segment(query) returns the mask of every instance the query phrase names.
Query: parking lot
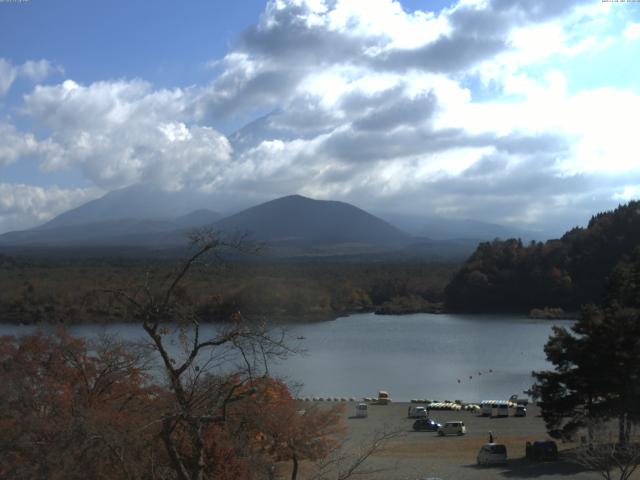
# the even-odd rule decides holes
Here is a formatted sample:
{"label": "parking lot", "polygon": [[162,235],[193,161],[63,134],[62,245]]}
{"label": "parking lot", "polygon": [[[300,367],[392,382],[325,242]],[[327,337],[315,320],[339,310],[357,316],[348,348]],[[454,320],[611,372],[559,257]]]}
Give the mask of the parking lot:
{"label": "parking lot", "polygon": [[[349,446],[354,452],[370,441],[378,431],[398,431],[398,436],[389,441],[385,450],[367,460],[366,468],[374,471],[357,479],[413,480],[424,477],[437,477],[447,480],[453,479],[462,480],[503,478],[549,480],[568,478],[582,480],[594,480],[600,478],[597,473],[587,471],[563,458],[563,452],[574,445],[558,444],[562,454],[557,462],[530,462],[525,457],[525,442],[547,438],[544,423],[536,406],[529,405],[527,417],[488,418],[469,412],[431,411],[430,416],[440,422],[460,420],[466,424],[467,435],[440,437],[434,432],[415,432],[411,429],[414,420],[406,418],[408,403],[392,403],[388,405],[369,405],[367,418],[355,418],[355,403],[350,402],[346,404],[345,418],[349,432]],[[483,444],[489,441],[489,432],[493,433],[494,440],[507,446],[508,463],[502,466],[480,467],[476,465],[476,455]]]}

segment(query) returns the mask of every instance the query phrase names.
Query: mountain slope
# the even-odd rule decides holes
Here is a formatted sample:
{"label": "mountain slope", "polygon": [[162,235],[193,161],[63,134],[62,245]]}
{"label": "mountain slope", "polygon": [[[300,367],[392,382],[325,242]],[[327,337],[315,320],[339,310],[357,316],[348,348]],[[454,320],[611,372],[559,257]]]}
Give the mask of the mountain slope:
{"label": "mountain slope", "polygon": [[257,240],[273,243],[283,243],[306,246],[351,243],[390,245],[402,243],[409,240],[409,236],[394,226],[352,205],[343,202],[315,200],[298,195],[284,197],[250,208],[217,222],[214,226],[219,230],[230,233],[237,231],[248,232]]}
{"label": "mountain slope", "polygon": [[126,219],[149,220],[170,219],[181,216],[202,208],[209,203],[209,199],[204,195],[190,192],[169,192],[147,185],[139,184],[110,192],[100,198],[93,200],[59,215],[38,228],[45,229],[74,225],[91,224],[109,221]]}
{"label": "mountain slope", "polygon": [[0,245],[6,245],[28,247],[105,247],[130,246],[158,248],[170,247],[183,245],[186,241],[188,230],[212,224],[222,216],[218,213],[206,210],[199,210],[177,218],[162,220],[142,220],[126,218],[76,224],[49,225],[25,231],[9,232],[0,236]]}

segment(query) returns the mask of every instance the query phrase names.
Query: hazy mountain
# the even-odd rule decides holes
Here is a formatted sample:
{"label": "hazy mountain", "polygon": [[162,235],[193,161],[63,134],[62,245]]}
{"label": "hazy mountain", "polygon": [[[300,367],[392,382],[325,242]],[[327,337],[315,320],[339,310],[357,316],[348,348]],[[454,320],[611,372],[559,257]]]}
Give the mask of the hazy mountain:
{"label": "hazy mountain", "polygon": [[526,242],[533,239],[540,240],[548,238],[544,233],[532,231],[469,219],[451,219],[435,216],[427,216],[396,214],[379,214],[379,216],[407,232],[415,236],[425,237],[435,240],[470,239],[483,241],[496,239],[519,238]]}
{"label": "hazy mountain", "polygon": [[59,215],[38,228],[48,229],[48,228],[125,219],[150,220],[166,220],[186,215],[195,210],[205,208],[211,200],[205,195],[189,191],[171,192],[147,185],[139,184],[110,192],[105,195]]}
{"label": "hazy mountain", "polygon": [[227,232],[249,232],[255,239],[271,243],[284,243],[304,246],[353,243],[375,245],[391,245],[405,243],[410,240],[410,236],[388,223],[350,204],[334,201],[315,200],[298,195],[291,195],[258,205],[221,220],[215,224],[216,229]]}
{"label": "hazy mountain", "polygon": [[[187,231],[191,228],[209,225],[228,234],[249,233],[254,240],[266,243],[273,247],[270,252],[277,255],[366,253],[407,245],[410,241],[410,236],[384,221],[352,205],[341,202],[314,200],[296,195],[281,198],[261,204],[220,220],[220,215],[209,210],[197,210],[181,216],[169,219],[157,219],[161,215],[156,211],[151,210],[145,199],[145,206],[130,206],[129,212],[125,211],[125,203],[140,194],[140,190],[126,189],[87,204],[61,215],[44,226],[31,230],[8,233],[0,236],[0,245],[14,245],[26,247],[53,246],[82,246],[101,247],[110,246],[164,248],[180,246],[186,243]],[[148,214],[151,219],[124,218],[108,219],[116,215],[128,214],[135,215]],[[164,200],[168,197],[155,196]],[[97,218],[91,218],[91,214],[95,214]]]}
{"label": "hazy mountain", "polygon": [[101,222],[36,229],[22,231],[10,232],[0,236],[0,245],[6,245],[30,247],[41,246],[93,246],[97,247],[108,246],[156,246],[168,244],[167,237],[176,230],[176,225],[170,222],[148,220],[144,221],[126,219]]}
{"label": "hazy mountain", "polygon": [[66,223],[66,221],[80,222],[78,217],[68,217],[63,224],[50,224],[30,230],[10,232],[0,236],[0,245],[37,246],[92,246],[96,247],[113,246],[130,246],[159,248],[173,246],[179,246],[185,243],[187,230],[212,224],[222,216],[218,213],[208,210],[197,210],[186,215],[170,219],[161,220],[126,218],[83,223]]}
{"label": "hazy mountain", "polygon": [[497,225],[474,221],[449,220],[436,217],[399,216],[387,217],[391,223],[345,202],[316,200],[296,195],[288,196],[257,205],[225,218],[208,208],[215,203],[212,196],[188,192],[168,192],[144,185],[137,185],[113,192],[62,214],[43,225],[33,229],[0,235],[0,245],[23,247],[132,247],[162,249],[184,246],[186,242],[188,230],[203,226],[211,226],[216,230],[232,234],[236,232],[249,233],[253,239],[268,244],[268,255],[280,257],[350,255],[395,255],[425,258],[463,258],[469,255],[480,240],[518,236],[526,239],[521,233]]}
{"label": "hazy mountain", "polygon": [[177,228],[191,228],[212,225],[223,217],[220,213],[205,209],[200,209],[174,219],[172,222]]}

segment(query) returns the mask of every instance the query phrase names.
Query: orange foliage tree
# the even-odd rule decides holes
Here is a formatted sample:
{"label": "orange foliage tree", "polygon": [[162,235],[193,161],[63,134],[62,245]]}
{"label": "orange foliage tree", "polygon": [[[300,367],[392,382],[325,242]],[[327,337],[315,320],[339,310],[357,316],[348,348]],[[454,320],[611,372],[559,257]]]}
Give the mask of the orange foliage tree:
{"label": "orange foliage tree", "polygon": [[36,478],[59,479],[89,478],[102,479],[139,478],[153,469],[155,429],[149,423],[148,411],[164,401],[161,390],[151,384],[144,370],[144,353],[125,349],[120,343],[107,339],[93,345],[59,331],[56,335],[38,335],[0,338],[0,454],[0,478]]}

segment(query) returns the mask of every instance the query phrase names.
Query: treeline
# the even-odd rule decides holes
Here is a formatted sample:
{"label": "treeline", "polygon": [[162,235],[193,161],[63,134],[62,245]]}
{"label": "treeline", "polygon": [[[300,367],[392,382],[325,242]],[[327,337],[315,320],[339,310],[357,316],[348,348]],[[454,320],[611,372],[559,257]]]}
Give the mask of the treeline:
{"label": "treeline", "polygon": [[[276,321],[304,321],[330,319],[349,313],[376,311],[380,313],[399,313],[439,311],[443,302],[444,288],[459,265],[432,263],[368,263],[356,264],[334,263],[247,263],[230,262],[222,266],[195,268],[186,284],[180,289],[180,293],[207,321],[221,321],[229,318],[230,313],[239,310],[246,316]],[[120,307],[112,303],[104,293],[142,278],[158,285],[171,276],[177,262],[170,260],[65,258],[51,259],[6,256],[0,256],[0,319],[5,322],[36,323],[42,322],[67,323],[99,322],[124,319]]]}
{"label": "treeline", "polygon": [[575,228],[564,235],[561,239],[524,245],[520,240],[514,239],[482,243],[454,277],[445,292],[445,303],[447,310],[462,312],[526,312],[534,308],[557,307],[570,311],[578,311],[582,305],[606,303],[606,286],[609,279],[627,275],[634,255],[639,255],[640,237],[640,202],[633,201],[614,210],[593,216],[586,228]]}

